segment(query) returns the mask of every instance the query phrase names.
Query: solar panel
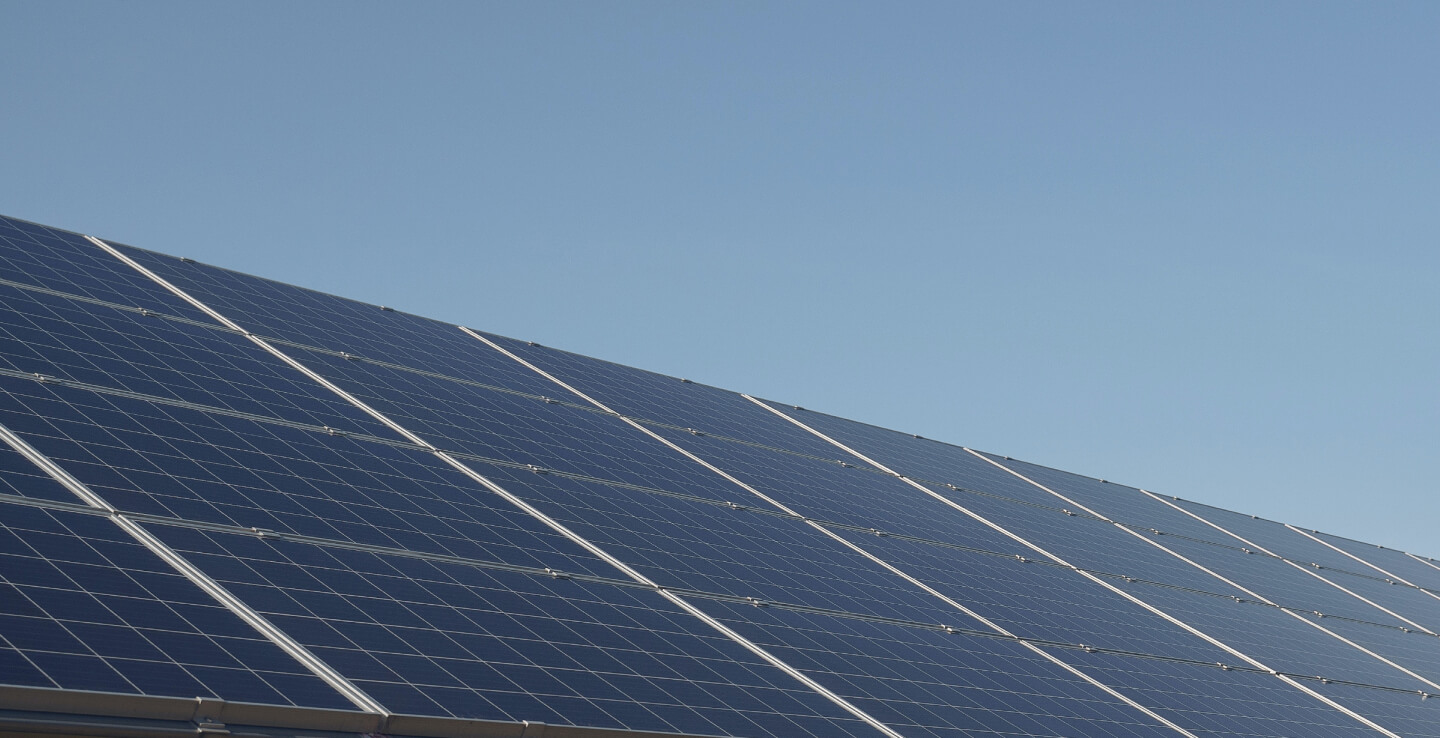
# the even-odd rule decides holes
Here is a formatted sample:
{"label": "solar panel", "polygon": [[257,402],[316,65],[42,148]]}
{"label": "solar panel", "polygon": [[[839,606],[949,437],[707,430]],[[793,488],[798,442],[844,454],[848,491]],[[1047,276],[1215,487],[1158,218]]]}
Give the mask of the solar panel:
{"label": "solar panel", "polygon": [[210,696],[230,700],[324,707],[348,707],[344,698],[105,517],[72,510],[34,507],[0,499],[0,611],[0,657],[4,683],[67,689],[158,695]]}
{"label": "solar panel", "polygon": [[394,735],[627,736],[1282,736],[1437,735],[1440,667],[1440,567],[1422,558],[968,449],[25,222],[0,218],[0,727],[44,724],[101,735],[122,718],[128,731],[221,730],[213,715],[243,715],[244,733],[280,736],[299,730],[376,731]]}

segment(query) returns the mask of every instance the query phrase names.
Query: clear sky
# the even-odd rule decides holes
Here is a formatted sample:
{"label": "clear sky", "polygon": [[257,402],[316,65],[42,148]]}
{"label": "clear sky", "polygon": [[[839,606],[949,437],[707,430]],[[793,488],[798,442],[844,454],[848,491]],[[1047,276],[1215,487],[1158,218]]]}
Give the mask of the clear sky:
{"label": "clear sky", "polygon": [[1438,557],[1440,441],[1440,3],[566,3],[79,3],[0,0],[0,212],[932,437]]}

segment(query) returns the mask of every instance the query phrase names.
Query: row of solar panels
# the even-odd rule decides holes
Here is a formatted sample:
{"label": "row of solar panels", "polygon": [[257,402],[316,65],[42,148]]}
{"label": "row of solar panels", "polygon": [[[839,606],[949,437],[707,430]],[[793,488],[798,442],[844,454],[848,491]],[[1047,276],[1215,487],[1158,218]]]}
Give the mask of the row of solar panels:
{"label": "row of solar panels", "polygon": [[1440,736],[1440,621],[1440,565],[1427,559],[991,455],[7,218],[0,232],[0,684],[45,688],[702,735],[871,736]]}

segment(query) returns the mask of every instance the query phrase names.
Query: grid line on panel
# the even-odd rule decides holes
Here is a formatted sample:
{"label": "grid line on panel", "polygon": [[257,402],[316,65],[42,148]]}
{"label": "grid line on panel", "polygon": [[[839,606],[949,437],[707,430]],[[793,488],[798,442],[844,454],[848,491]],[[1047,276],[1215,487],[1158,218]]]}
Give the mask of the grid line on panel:
{"label": "grid line on panel", "polygon": [[[1293,563],[1303,563],[1313,568],[1326,570],[1389,584],[1396,584],[1422,590],[1433,599],[1440,600],[1440,594],[1405,580],[1351,554],[1321,541],[1325,545],[1338,551],[1365,567],[1380,571],[1384,577],[1286,557],[1263,549],[1259,551],[1244,547],[1159,530],[1075,512],[1067,508],[1060,508],[946,484],[949,489],[1003,500],[1016,504],[1063,512],[1068,515],[1084,517],[1124,526],[1155,535],[1166,535],[1207,545],[1254,553]],[[260,336],[271,342],[373,364],[393,369],[504,393],[525,397],[589,412],[620,416],[615,411],[528,393],[352,354],[271,337]],[[152,316],[217,331],[244,335],[244,332],[225,326],[98,299],[29,284],[0,279],[0,284],[75,301],[148,316]],[[694,429],[642,418],[629,418],[638,423],[688,432],[698,435],[710,435],[718,439],[807,458],[821,459],[813,455],[721,435],[707,433]],[[115,393],[167,404],[254,419],[259,419],[242,412],[228,411],[222,408],[201,407],[182,400],[167,402],[168,398],[140,397],[124,390],[114,390]],[[101,388],[61,378],[36,375],[30,378],[102,391]],[[506,466],[510,463],[481,456],[452,451],[456,456]],[[398,446],[410,446],[392,439],[370,437],[366,439]],[[534,469],[538,471],[547,471],[578,479],[593,479],[586,476],[552,470]],[[892,476],[886,472],[841,461],[842,465],[857,467],[862,470]],[[1363,622],[1383,627],[1394,627],[1387,624],[1354,618],[1344,618],[1357,622]],[[629,485],[633,488],[657,494],[672,494],[665,491]],[[1310,609],[1285,605],[1277,606],[1305,613],[1317,612]],[[940,482],[912,476],[917,481],[941,484]],[[7,375],[28,376],[9,370],[0,370]],[[1429,630],[1412,622],[1423,633]],[[1335,586],[1343,588],[1339,583],[1329,582]],[[1289,526],[1294,530],[1308,536],[1304,532]],[[327,428],[326,432],[341,433]],[[606,482],[613,484],[626,484],[622,482]]]}
{"label": "grid line on panel", "polygon": [[[949,489],[1000,499],[1017,504],[1062,512],[1068,515],[1085,517],[1124,526],[1157,535],[1167,535],[1194,542],[1277,558],[1294,563],[1304,563],[1314,568],[1324,569],[1388,584],[1399,584],[1424,591],[1432,598],[1440,599],[1440,594],[1395,576],[1344,551],[1346,556],[1367,567],[1376,569],[1390,576],[1382,577],[1290,558],[1264,550],[1259,551],[1230,544],[1173,533],[1075,512],[1066,508],[1060,508],[946,484]],[[368,363],[393,369],[504,393],[525,397],[589,412],[619,416],[615,411],[520,391],[352,354],[268,336],[259,336],[269,342]],[[0,279],[0,284],[75,301],[148,316],[152,316],[217,331],[244,335],[244,331],[222,325],[192,319],[23,283]],[[730,437],[643,418],[629,418],[637,423],[688,432],[697,435],[709,435],[721,440],[761,448],[805,458],[829,461],[813,455]],[[37,380],[71,384],[78,387],[99,388],[61,378],[36,375]],[[456,455],[481,461],[508,465],[502,461],[451,451]],[[859,465],[861,470],[893,476],[886,472]],[[184,407],[200,408],[181,400],[169,403]],[[389,442],[393,445],[404,445],[391,439],[369,438],[382,442]],[[941,482],[913,476],[917,481],[941,484]],[[164,403],[167,398],[137,398]],[[244,412],[232,413],[237,417],[248,417]],[[225,409],[215,408],[208,411],[226,413]],[[665,494],[663,490],[645,489],[651,492]],[[841,465],[857,467],[840,460]],[[1303,608],[1294,608],[1304,612],[1314,612]],[[119,394],[125,394],[125,390],[115,390]],[[570,475],[574,478],[587,478],[582,475],[578,476]],[[1353,619],[1360,623],[1372,621]],[[0,369],[8,375],[12,371]],[[1392,627],[1379,623],[1371,623],[1388,627]]]}
{"label": "grid line on panel", "polygon": [[[860,525],[804,516],[786,510],[746,505],[569,472],[544,468],[455,451],[446,451],[453,456],[499,466],[636,491],[695,503],[776,517],[793,519],[828,528],[882,536],[1005,559],[1017,559],[1023,563],[1061,568],[1076,568],[1099,576],[1179,590],[1251,604],[1358,623],[1420,635],[1440,637],[1425,631],[1319,612],[1310,608],[1239,598],[1229,595],[1103,570],[1067,566],[1042,559],[1033,559],[1011,552],[995,551]],[[318,434],[341,435],[357,440],[432,454],[434,449],[407,441],[343,432],[324,426],[313,425],[113,388],[73,381],[37,376],[0,368],[0,375],[60,385],[103,394],[110,394],[140,401],[281,426]]]}
{"label": "grid line on panel", "polygon": [[421,446],[456,469],[638,582],[652,586],[661,596],[787,674],[885,735],[895,738],[903,737],[882,722],[694,606],[681,597],[660,587],[640,573],[536,508],[475,471],[451,454],[436,447],[281,351],[262,338],[251,333],[99,239],[87,236],[93,243],[226,326],[238,331],[265,350],[413,442]]}
{"label": "grid line on panel", "polygon": [[186,559],[108,503],[100,496],[5,426],[0,425],[0,439],[39,467],[95,510],[102,511],[120,528],[216,601],[249,625],[362,710],[383,715],[389,713],[383,706],[257,612],[244,603]]}
{"label": "grid line on panel", "polygon": [[[799,518],[823,534],[865,557],[903,580],[999,633],[1024,645],[1038,655],[1178,733],[1196,738],[1192,733],[1030,642],[1016,637],[1013,633],[887,562],[814,521],[809,520],[782,503],[657,434],[632,419],[616,413],[617,417],[659,442],[784,512]],[[464,332],[604,410],[613,412],[609,407],[470,329],[461,327]]]}
{"label": "grid line on panel", "polygon": [[[1339,641],[1425,684],[1435,687],[1440,687],[1435,681],[1431,680],[1300,615],[1295,609],[1279,607],[1287,614]],[[1272,601],[1247,588],[1143,535],[1128,527],[1116,524],[1116,527],[1160,549],[1199,570],[1225,583],[1265,604],[1276,605]],[[1080,507],[1084,506],[1012,469],[970,449],[964,449],[973,455],[1057,497]],[[1141,492],[1167,505],[1171,504],[1160,496],[1141,489]],[[1317,694],[1315,696],[1348,713],[1347,709]],[[1203,636],[1222,646],[1219,641],[1215,641],[1207,636]],[[1091,513],[1103,518],[1093,511],[1086,508]],[[1223,646],[1228,650],[1234,650],[1227,646]]]}
{"label": "grid line on panel", "polygon": [[[1206,519],[1194,512],[1179,506],[1161,496],[1141,489],[1141,492],[1162,503],[1240,540],[1262,552],[1282,559],[1286,564],[1335,588],[1420,630],[1433,635],[1434,631],[1328,579],[1321,575],[1288,559],[1277,556],[1263,547],[1216,523]],[[1299,531],[1290,526],[1285,526],[1293,530]]]}
{"label": "grid line on panel", "polygon": [[229,332],[236,332],[231,329],[206,322],[149,309],[122,304],[36,285],[0,278],[0,285],[57,297],[64,299],[127,312],[148,317],[154,317],[195,326]]}
{"label": "grid line on panel", "polygon": [[[1328,568],[1316,564],[1308,568],[1275,553],[1216,522],[1207,519],[1196,512],[1180,506],[1162,496],[1142,489],[1141,492],[1173,509],[1238,540],[1263,553],[1282,560],[1288,565],[1345,593],[1383,612],[1424,632],[1435,634],[1432,630],[1356,592],[1352,591],[1312,570]],[[1361,563],[1367,563],[1349,554],[1299,530],[1293,526],[1284,525],[1289,529],[1337,551]],[[1392,579],[1381,580],[1394,584],[1398,581],[1409,584],[1397,576]]]}
{"label": "grid line on panel", "polygon": [[[975,520],[1084,576],[1099,585],[1161,617],[1264,672],[1275,676],[1295,688],[1373,729],[1397,738],[1397,734],[1359,713],[1313,690],[1291,677],[1277,670],[1136,597],[1067,562],[1062,558],[1038,546],[911,479],[890,469],[876,460],[761,401],[748,395],[742,395],[748,400],[866,462],[893,475],[919,491],[959,511]],[[1406,673],[1410,672],[1396,665],[1390,664]],[[1118,526],[1135,536],[1134,531]],[[1087,509],[1091,515],[1104,518]],[[1141,537],[1154,545],[1160,545]]]}
{"label": "grid line on panel", "polygon": [[1364,559],[1351,552],[1345,550],[1305,530],[1290,524],[1283,524],[1289,529],[1385,575],[1381,581],[1392,584],[1400,583],[1419,589],[1430,596],[1440,600],[1440,595],[1425,588],[1415,584],[1398,575],[1391,572],[1378,565]]}
{"label": "grid line on panel", "polygon": [[[1306,616],[1326,617],[1338,620],[1344,620],[1353,622],[1362,623],[1373,626],[1398,630],[1409,633],[1422,634],[1429,635],[1420,631],[1412,630],[1383,623],[1377,623],[1370,621],[1359,620],[1352,618],[1327,614],[1317,611],[1310,607],[1300,607],[1283,605],[1279,605],[1272,602],[1256,599],[1249,599],[1237,598],[1232,595],[1208,592],[1187,587],[1173,585],[1166,583],[1140,579],[1135,577],[1091,570],[1078,567],[1068,563],[1062,564],[1052,564],[1064,568],[1069,568],[1085,573],[1114,578],[1122,578],[1129,582],[1141,581],[1146,583],[1169,588],[1195,592],[1203,595],[1233,599],[1238,602],[1260,605],[1268,607],[1274,607],[1278,609],[1283,609],[1293,615],[1297,614],[1302,614]],[[497,347],[501,352],[511,356],[532,369],[556,382],[568,390],[572,391],[576,391],[575,388],[561,381],[557,380],[547,372],[541,370],[520,358],[514,357],[512,353],[507,351],[502,347]],[[662,443],[665,443],[685,455],[693,457],[687,452],[674,446],[664,439],[660,439]],[[903,479],[905,477],[888,470],[879,471],[877,472]],[[861,529],[864,531],[885,535],[896,535],[896,534],[884,532],[873,529]],[[829,527],[853,529],[858,526],[842,525],[833,525]],[[599,407],[608,410],[608,406],[602,404],[592,398],[588,398]],[[494,348],[494,343],[488,340],[483,336],[475,336]],[[825,521],[817,520],[813,520],[796,515],[804,520],[825,525]],[[916,540],[927,543],[934,543],[925,539],[911,537],[910,540]],[[732,479],[729,480],[748,490],[747,486]],[[1092,517],[1097,520],[1106,520],[1098,515],[1086,517]],[[871,464],[869,458],[860,457]],[[1002,553],[1002,556],[1009,557],[1013,556],[1013,554],[1006,555]],[[468,333],[474,333],[467,329],[461,328]],[[720,472],[721,475],[730,478],[727,474]],[[709,466],[705,462],[701,461],[699,463]],[[640,428],[640,430],[648,432],[645,428]],[[981,552],[992,554],[995,552]],[[1035,562],[1038,563],[1051,563],[1049,562]],[[626,416],[620,416],[623,420]],[[858,466],[855,468],[866,468]],[[585,396],[583,393],[576,393]],[[788,509],[781,507],[788,512]],[[1054,508],[1053,509],[1060,510],[1060,508]],[[1235,550],[1240,550],[1237,546]],[[1212,543],[1208,541],[1204,543]],[[1146,605],[1147,609],[1151,609]],[[763,495],[760,496],[764,499]]]}
{"label": "grid line on panel", "polygon": [[[252,535],[260,538],[472,567],[517,573],[543,578],[572,580],[633,589],[668,591],[680,596],[805,613],[959,635],[1029,644],[1037,646],[1166,662],[1229,671],[1266,674],[1270,671],[1242,665],[1203,661],[1156,654],[1016,635],[1007,633],[878,616],[773,600],[768,601],[715,592],[647,584],[631,580],[513,564],[297,534],[135,513],[124,516],[139,525],[155,525],[237,535]],[[90,506],[0,494],[0,504],[13,504],[109,518],[112,513]],[[1403,694],[1417,694],[1415,690],[1317,675],[1281,672],[1284,676],[1327,684],[1337,684]],[[1440,697],[1437,693],[1419,692],[1422,699]]]}

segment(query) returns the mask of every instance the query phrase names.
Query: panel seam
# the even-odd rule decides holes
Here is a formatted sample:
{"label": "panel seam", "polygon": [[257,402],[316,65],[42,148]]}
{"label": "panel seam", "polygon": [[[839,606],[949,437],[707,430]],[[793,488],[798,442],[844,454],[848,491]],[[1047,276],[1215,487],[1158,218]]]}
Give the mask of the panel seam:
{"label": "panel seam", "polygon": [[[1369,727],[1394,738],[1398,735],[1360,714],[1326,697],[1257,660],[1160,609],[1070,563],[1058,556],[919,483],[894,471],[856,450],[763,402],[745,395],[748,399],[870,464],[891,474],[918,490],[957,510],[1000,533],[1058,562],[1097,584],[1256,667],[1275,676],[1291,686]],[[967,448],[965,450],[990,463],[995,463]],[[1148,542],[1154,543],[1121,526],[1116,526]],[[1188,563],[1203,569],[1193,562],[1180,557]],[[1001,466],[1005,471],[1014,472]]]}
{"label": "panel seam", "polygon": [[111,505],[86,485],[7,427],[0,425],[0,439],[44,471],[91,507],[104,511],[111,521],[183,576],[362,710],[384,716],[391,714],[382,705],[276,626],[143,527]]}
{"label": "panel seam", "polygon": [[96,237],[86,236],[93,243],[226,326],[235,330],[286,364],[373,417],[405,438],[429,451],[455,469],[638,582],[652,587],[662,597],[832,702],[890,738],[904,738],[901,734],[754,643],[675,594],[670,592],[575,532],[437,447],[273,346],[266,340],[252,333]]}
{"label": "panel seam", "polygon": [[[1433,635],[1434,631],[1384,607],[1347,588],[1320,575],[1236,533],[1221,525],[1211,521],[1197,513],[1180,506],[1154,493],[1142,489],[1141,492],[1162,503],[1249,546],[1262,553],[1279,560],[1301,572],[1317,579],[1389,615],[1418,629]],[[1261,598],[1268,602],[1275,604],[1266,598]]]}
{"label": "panel seam", "polygon": [[1020,638],[1011,632],[885,561],[862,547],[848,540],[747,484],[716,466],[670,441],[630,418],[613,410],[601,402],[476,332],[462,326],[461,330],[599,408],[613,415],[655,440],[789,515],[799,519],[817,531],[859,554],[910,584],[999,633],[1013,639],[1035,653],[1164,725],[1184,735],[1196,738],[1193,734],[1105,685],[1041,648]]}
{"label": "panel seam", "polygon": [[[1440,600],[1440,597],[1424,588],[1369,561],[1358,556],[1293,525],[1283,524],[1289,529],[1383,574],[1388,578],[1416,589],[1435,599]],[[1432,633],[1429,629],[1424,629]]]}
{"label": "panel seam", "polygon": [[[1440,688],[1439,684],[1324,627],[1303,617],[1290,608],[1280,606],[1269,599],[1205,566],[1126,526],[1118,523],[1090,508],[972,449],[965,450],[980,459],[1106,522],[1244,593],[1259,602],[1272,606],[1301,622],[1421,682]],[[1228,534],[1229,532],[1192,514],[1160,496],[1142,489],[1141,493]],[[1290,563],[1268,551],[1260,549],[1263,553]]]}

